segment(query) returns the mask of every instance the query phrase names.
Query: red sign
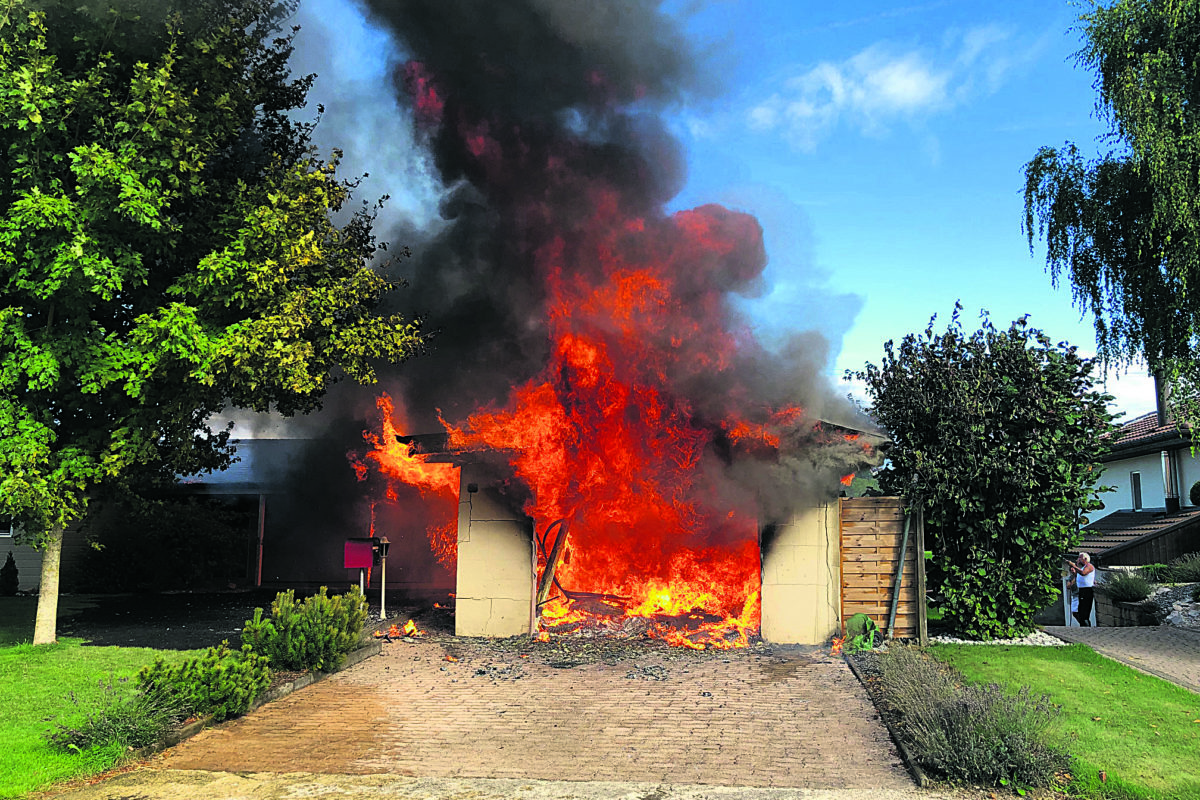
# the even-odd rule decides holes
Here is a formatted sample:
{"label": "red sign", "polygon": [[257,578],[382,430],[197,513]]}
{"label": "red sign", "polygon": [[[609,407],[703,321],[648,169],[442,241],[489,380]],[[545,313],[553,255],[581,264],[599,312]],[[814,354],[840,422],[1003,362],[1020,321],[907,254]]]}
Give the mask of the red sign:
{"label": "red sign", "polygon": [[356,569],[371,568],[373,561],[373,544],[371,539],[349,539],[345,542],[344,557],[344,566],[348,569]]}

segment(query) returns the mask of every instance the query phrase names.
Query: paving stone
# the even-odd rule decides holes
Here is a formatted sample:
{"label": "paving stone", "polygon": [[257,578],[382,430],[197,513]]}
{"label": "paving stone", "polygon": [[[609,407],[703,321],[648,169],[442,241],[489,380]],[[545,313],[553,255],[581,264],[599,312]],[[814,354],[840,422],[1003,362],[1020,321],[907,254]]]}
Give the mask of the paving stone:
{"label": "paving stone", "polygon": [[[635,667],[666,678],[652,681],[627,679],[632,664],[592,664],[562,670],[513,654],[445,663],[440,643],[386,644],[384,653],[234,721],[202,733],[157,757],[154,768],[224,772],[285,772],[400,775],[434,778],[516,778],[536,780],[582,780],[762,787],[907,789],[913,785],[865,692],[841,659],[743,652],[693,663],[657,661],[652,653]],[[521,667],[521,680],[492,680],[474,673],[480,668],[505,669]]]}
{"label": "paving stone", "polygon": [[1106,627],[1081,627],[1047,626],[1044,631],[1067,641],[1085,644],[1101,654],[1189,689],[1200,694],[1200,631],[1168,626]]}

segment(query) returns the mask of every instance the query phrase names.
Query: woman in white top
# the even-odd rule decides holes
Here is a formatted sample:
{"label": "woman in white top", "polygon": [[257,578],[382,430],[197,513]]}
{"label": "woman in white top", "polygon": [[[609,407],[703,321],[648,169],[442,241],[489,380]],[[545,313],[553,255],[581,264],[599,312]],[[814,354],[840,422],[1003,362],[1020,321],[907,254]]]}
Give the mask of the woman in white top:
{"label": "woman in white top", "polygon": [[1090,562],[1090,555],[1082,551],[1074,564],[1070,565],[1070,571],[1074,576],[1078,594],[1078,610],[1073,613],[1081,627],[1091,627],[1090,619],[1094,596],[1093,591],[1095,576],[1095,568]]}

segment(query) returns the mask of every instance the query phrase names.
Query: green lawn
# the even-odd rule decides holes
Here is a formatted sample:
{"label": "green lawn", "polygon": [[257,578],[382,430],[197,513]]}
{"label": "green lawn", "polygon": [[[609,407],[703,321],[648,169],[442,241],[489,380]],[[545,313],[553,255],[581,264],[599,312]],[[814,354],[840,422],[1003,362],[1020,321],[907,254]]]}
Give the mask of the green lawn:
{"label": "green lawn", "polygon": [[[1200,798],[1200,695],[1100,656],[1085,646],[1043,647],[980,645],[939,645],[929,648],[934,656],[958,668],[971,682],[995,682],[1012,688],[1027,685],[1036,693],[1046,693],[1063,709],[1057,725],[1076,763],[1077,790],[1089,796],[1120,799],[1189,800]],[[1097,776],[1100,770],[1106,771],[1108,782],[1101,785]]]}
{"label": "green lawn", "polygon": [[[48,745],[43,735],[54,728],[55,722],[78,718],[105,693],[101,685],[112,679],[118,691],[133,693],[130,683],[120,683],[120,678],[129,678],[160,655],[170,660],[183,660],[197,651],[158,651],[144,648],[84,647],[79,639],[60,640],[56,645],[34,647],[27,643],[32,637],[33,598],[3,598],[0,611],[0,730],[0,798],[17,797],[56,782],[94,774],[116,765],[126,755],[118,749],[77,754],[57,752]],[[74,692],[78,707],[67,697]]]}

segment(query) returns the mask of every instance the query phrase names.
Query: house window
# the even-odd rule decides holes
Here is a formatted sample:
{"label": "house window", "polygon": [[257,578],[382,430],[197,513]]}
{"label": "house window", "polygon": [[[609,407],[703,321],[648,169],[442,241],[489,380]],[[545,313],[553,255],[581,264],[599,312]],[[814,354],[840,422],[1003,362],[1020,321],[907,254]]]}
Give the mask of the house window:
{"label": "house window", "polygon": [[1130,485],[1132,500],[1132,506],[1133,510],[1142,510],[1142,500],[1141,479],[1140,472],[1135,471],[1130,473]]}
{"label": "house window", "polygon": [[11,517],[4,516],[0,515],[0,538],[11,538],[13,534]]}

